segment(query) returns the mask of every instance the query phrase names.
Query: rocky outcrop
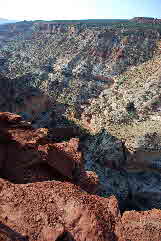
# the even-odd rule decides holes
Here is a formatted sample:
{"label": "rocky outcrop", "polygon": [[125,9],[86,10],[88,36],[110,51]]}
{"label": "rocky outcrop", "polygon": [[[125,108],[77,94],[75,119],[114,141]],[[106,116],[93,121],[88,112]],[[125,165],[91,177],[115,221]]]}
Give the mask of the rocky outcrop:
{"label": "rocky outcrop", "polygon": [[[79,132],[73,128],[58,128],[50,130],[46,128],[34,129],[31,124],[23,121],[21,116],[6,112],[4,113],[0,113],[0,131],[1,135],[0,142],[0,148],[1,152],[0,159],[0,165],[1,175],[6,178],[15,183],[24,183],[56,179],[61,180],[69,180],[79,185],[84,189],[92,193],[98,189],[99,185],[98,177],[93,173],[89,173],[85,171],[82,158],[82,154],[78,150],[79,142],[79,138],[70,138],[80,134]],[[71,139],[68,141],[60,142],[65,138]],[[57,143],[58,138],[60,143]]]}
{"label": "rocky outcrop", "polygon": [[161,214],[161,210],[153,209],[153,210],[142,212],[138,212],[134,211],[126,212],[123,215],[121,219],[121,226],[120,224],[118,228],[117,226],[117,235],[119,236],[118,241],[130,241],[128,240],[135,241],[141,241],[139,240],[146,241],[160,241],[161,239],[161,235],[160,230],[161,222],[160,218]]}
{"label": "rocky outcrop", "polygon": [[[50,136],[50,140],[48,137],[49,133],[48,129],[34,129],[29,123],[28,126],[23,126],[23,122],[21,117],[17,115],[9,113],[0,113],[1,135],[1,142],[3,146],[6,151],[6,157],[1,156],[5,162],[1,165],[5,167],[4,174],[20,180],[18,181],[24,183],[24,170],[36,164],[47,163],[54,169],[53,165],[58,168],[62,175],[72,178],[72,172],[76,165],[74,162],[81,162],[81,155],[77,151],[77,145],[78,140],[75,141],[57,144],[48,144],[53,142],[51,135]],[[68,135],[64,132],[64,137],[68,137],[70,131],[68,131]],[[63,136],[63,129],[61,134],[61,128],[59,133]],[[7,145],[5,149],[4,144],[4,140]],[[64,168],[62,168],[63,162],[65,166]],[[11,159],[14,158],[14,161]]]}
{"label": "rocky outcrop", "polygon": [[160,210],[154,209],[150,211],[142,212],[131,211],[129,212],[125,212],[121,218],[116,198],[112,196],[108,198],[101,198],[97,196],[88,194],[84,192],[78,187],[72,184],[64,182],[64,183],[56,181],[39,183],[15,185],[0,179],[0,234],[1,240],[6,241],[20,240],[29,241],[49,241],[66,240],[70,241],[75,240],[84,241],[82,240],[123,241],[134,240],[157,241],[161,241],[160,230]]}
{"label": "rocky outcrop", "polygon": [[[138,213],[133,211],[124,213],[122,219],[119,208],[121,199],[124,206],[124,210],[128,209],[132,204],[138,206],[142,204],[142,208],[149,207],[156,207],[160,202],[160,195],[153,192],[154,198],[150,193],[136,191],[134,177],[126,175],[119,169],[122,164],[117,157],[118,153],[124,155],[124,150],[121,142],[104,132],[95,137],[95,141],[89,147],[90,152],[86,152],[83,160],[78,138],[73,138],[68,141],[58,142],[53,142],[52,135],[54,138],[54,128],[52,134],[48,128],[42,128],[36,129],[32,127],[30,123],[23,121],[21,116],[7,112],[0,114],[0,224],[0,238],[4,241],[54,241],[63,240],[72,241],[76,240],[83,241],[87,240],[114,241],[127,241],[129,236],[133,240],[138,240],[142,236],[142,240],[157,241],[161,240],[158,231],[160,223],[160,210],[154,210]],[[95,163],[90,162],[90,153],[95,151]],[[140,225],[139,233],[135,232],[137,226]],[[87,151],[85,143],[81,150]],[[59,128],[61,133],[61,137],[63,137],[63,129]],[[70,135],[70,128],[64,135]],[[128,189],[133,186],[133,193]],[[152,239],[148,232],[153,232]],[[133,183],[128,182],[128,178],[133,181]],[[109,166],[105,168],[105,161]],[[58,136],[58,127],[55,135]],[[96,156],[100,157],[100,163]],[[145,199],[150,200],[148,204]],[[153,198],[149,199],[149,194]],[[143,200],[139,200],[142,196]],[[114,193],[118,200],[113,195]],[[156,190],[158,193],[158,186]],[[106,198],[102,197],[104,194]]]}
{"label": "rocky outcrop", "polygon": [[110,241],[117,240],[115,234],[115,228],[116,222],[118,223],[120,219],[119,209],[118,208],[116,199],[113,196],[107,199],[85,193],[79,188],[70,183],[54,182],[47,182],[24,185],[19,185],[7,184],[1,179],[0,204],[1,211],[0,216],[0,220],[4,225],[9,227],[17,233],[20,233],[25,240],[35,241],[38,240],[46,241],[55,240],[62,237],[66,237],[66,240],[75,240],[84,241],[82,240]]}

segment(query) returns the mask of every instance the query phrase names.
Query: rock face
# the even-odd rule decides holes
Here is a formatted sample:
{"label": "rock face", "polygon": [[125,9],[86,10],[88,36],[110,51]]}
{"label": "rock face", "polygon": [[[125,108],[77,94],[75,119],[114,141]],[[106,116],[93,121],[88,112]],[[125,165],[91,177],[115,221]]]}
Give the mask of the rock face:
{"label": "rock face", "polygon": [[[52,138],[48,139],[48,129],[34,129],[29,123],[28,126],[23,126],[23,122],[21,117],[17,115],[9,113],[0,113],[1,137],[1,142],[4,148],[2,154],[1,159],[1,165],[4,173],[7,177],[17,181],[21,183],[25,183],[25,177],[24,172],[26,169],[35,165],[45,164],[60,170],[58,171],[63,175],[72,178],[72,173],[77,163],[81,162],[81,154],[77,152],[77,145],[78,140],[73,141],[64,143],[56,144],[58,143],[48,144],[52,142]],[[68,130],[68,135],[64,132],[64,136],[68,138],[69,132]],[[6,149],[3,144],[4,140],[7,144]],[[63,137],[63,132],[60,128],[60,132]],[[65,169],[62,168],[63,162],[65,166]],[[51,135],[54,136],[54,134]],[[13,159],[14,157],[14,163]]]}
{"label": "rock face", "polygon": [[[34,129],[31,124],[23,121],[21,116],[7,112],[0,114],[0,178],[0,209],[0,239],[3,241],[54,241],[62,240],[71,241],[122,241],[135,240],[140,240],[160,241],[160,210],[153,209],[147,212],[125,212],[121,218],[118,202],[110,188],[112,178],[118,181],[119,185],[113,183],[116,189],[115,193],[118,197],[119,189],[124,188],[124,205],[127,206],[128,186],[122,184],[121,172],[114,170],[113,177],[110,177],[110,171],[106,173],[107,179],[103,186],[101,174],[101,170],[96,169],[97,173],[85,170],[87,160],[82,158],[80,150],[78,138],[73,138],[68,141],[58,142],[53,142],[54,128],[51,134],[49,129],[45,128]],[[97,195],[104,191],[106,185],[106,191],[110,194],[108,198],[101,197]],[[120,147],[120,153],[124,152],[116,139],[109,139],[115,143],[114,147]],[[109,159],[117,159],[113,152],[109,152]],[[101,150],[106,150],[103,154],[107,152],[105,138]],[[64,133],[65,138],[70,136],[70,129]],[[105,165],[103,158],[99,165]],[[64,128],[59,128],[62,136]],[[100,136],[108,138],[104,132]],[[58,128],[54,136],[58,137]],[[110,166],[109,171],[116,167]],[[139,224],[139,231],[135,232]],[[105,154],[108,165],[107,157]],[[94,145],[96,149],[96,143]]]}
{"label": "rock face", "polygon": [[161,218],[161,210],[154,209],[150,211],[140,212],[132,211],[124,213],[121,219],[121,224],[117,229],[117,233],[119,237],[118,241],[130,241],[128,240],[135,241],[141,241],[139,240],[146,241],[156,241],[156,240],[160,241],[161,239],[161,235],[160,231],[161,223],[160,216]]}
{"label": "rock face", "polygon": [[0,88],[1,86],[0,98],[1,102],[0,107],[0,111],[7,111],[19,114],[23,117],[23,119],[27,121],[33,122],[35,123],[37,128],[40,126],[41,127],[48,126],[52,119],[51,116],[52,112],[55,111],[54,104],[54,102],[50,99],[48,95],[46,94],[41,90],[37,88],[31,87],[27,87],[23,85],[22,81],[13,80],[5,78],[4,76],[0,75]]}
{"label": "rock face", "polygon": [[[2,177],[6,178],[15,183],[28,183],[40,181],[59,180],[69,181],[78,185],[84,190],[104,196],[114,195],[118,198],[120,206],[122,210],[130,209],[145,210],[152,208],[161,208],[160,196],[161,192],[160,184],[161,178],[159,162],[154,160],[152,164],[148,158],[152,158],[152,154],[136,152],[135,154],[130,154],[124,145],[124,143],[108,133],[105,130],[98,134],[89,138],[81,142],[81,149],[79,139],[74,137],[79,137],[79,130],[72,128],[58,128],[52,129],[42,128],[36,129],[31,126],[31,124],[23,121],[21,116],[7,112],[5,113],[0,113],[0,149],[1,153],[0,158],[0,170]],[[68,137],[69,141],[59,142]],[[158,156],[156,152],[155,158],[160,158],[160,151]],[[83,156],[80,150],[84,152]]]}
{"label": "rock face", "polygon": [[0,206],[1,208],[0,219],[2,223],[19,233],[21,233],[26,241],[25,236],[28,236],[30,241],[40,240],[45,241],[55,240],[59,237],[67,236],[67,240],[76,240],[81,241],[90,240],[96,240],[109,241],[116,240],[114,231],[116,222],[120,221],[120,216],[116,200],[114,197],[108,199],[102,198],[84,193],[77,187],[70,183],[52,182],[47,182],[24,185],[15,185],[7,184],[3,189],[3,182],[1,182],[2,188],[0,194]]}
{"label": "rock face", "polygon": [[[4,56],[7,60],[2,69],[4,74],[10,78],[15,78],[17,82],[20,78],[24,86],[32,86],[45,90],[48,94],[53,96],[57,99],[63,99],[63,103],[67,103],[75,98],[80,101],[86,97],[86,99],[92,98],[98,96],[102,90],[113,87],[117,76],[119,81],[119,74],[123,72],[131,66],[145,62],[153,57],[157,42],[160,37],[159,32],[154,29],[143,29],[143,31],[139,31],[139,27],[129,26],[125,24],[125,27],[118,26],[118,28],[106,26],[102,25],[94,26],[82,25],[80,29],[69,24],[64,32],[64,24],[44,23],[38,23],[33,26],[44,25],[47,27],[46,31],[52,31],[52,28],[55,26],[54,34],[40,33],[35,28],[33,36],[30,32],[31,43],[27,42],[27,37],[23,36],[26,41],[18,40],[17,46],[13,45],[14,51],[10,51],[9,47],[7,51],[4,49],[0,50],[0,55]],[[79,87],[81,79],[83,79],[81,88]],[[43,47],[43,52],[39,50]],[[49,77],[52,73],[52,79]],[[23,47],[19,48],[19,44]],[[25,25],[28,23],[21,23]]]}
{"label": "rock face", "polygon": [[[159,136],[154,133],[147,135],[146,134],[146,138],[142,137],[138,143],[139,148],[132,151],[128,150],[128,144],[127,147],[124,141],[113,136],[105,130],[102,131],[88,138],[82,144],[82,149],[84,158],[85,168],[87,170],[91,170],[97,174],[100,180],[100,184],[99,195],[106,196],[114,195],[118,198],[121,210],[127,210],[131,209],[142,210],[146,210],[154,208],[161,208],[161,189],[160,185],[161,181],[160,164],[161,153],[158,148],[159,148]],[[148,144],[152,146],[147,150],[140,149],[144,143],[144,147],[148,145]],[[155,151],[151,148],[156,148]]]}
{"label": "rock face", "polygon": [[124,169],[125,163],[125,155],[124,157],[125,152],[123,142],[112,136],[105,130],[100,131],[102,132],[88,138],[84,144],[83,149],[85,166],[86,170],[91,170],[97,173],[99,177],[101,185],[100,195],[107,196],[114,195],[121,200],[125,200],[128,195],[129,190],[128,186],[127,177]]}
{"label": "rock face", "polygon": [[1,152],[0,159],[0,170],[4,178],[8,179],[15,183],[24,183],[40,181],[44,181],[56,179],[61,180],[69,180],[79,185],[84,189],[90,192],[95,192],[98,187],[99,180],[96,175],[85,171],[82,158],[82,154],[78,150],[79,142],[79,138],[73,138],[69,141],[57,143],[56,141],[58,137],[62,139],[74,137],[74,135],[79,135],[78,131],[71,128],[58,128],[50,130],[46,128],[34,129],[30,123],[22,121],[22,117],[18,115],[6,112],[4,113],[0,113],[0,131],[1,135],[0,140],[0,148]]}
{"label": "rock face", "polygon": [[[12,182],[11,187],[3,189],[4,200],[2,196],[3,208],[7,214],[7,209],[13,209],[14,213],[9,223],[12,228],[13,220],[18,220],[24,207],[23,200],[21,208],[16,211],[17,202],[15,207],[8,203],[13,187],[14,197],[19,202],[16,192],[20,188],[24,193],[28,193],[27,186],[33,187],[38,208],[43,198],[40,193],[40,203],[38,194],[35,193],[36,188],[46,193],[44,185],[53,184],[59,198],[66,182],[70,182],[81,188],[80,190],[106,197],[113,195],[117,197],[121,211],[135,209],[140,211],[155,208],[161,208],[161,192],[160,153],[144,150],[140,149],[135,152],[130,150],[130,146],[126,145],[122,140],[126,140],[126,144],[132,142],[138,133],[143,136],[142,130],[152,126],[154,131],[160,132],[160,121],[161,97],[160,66],[161,60],[159,47],[160,33],[159,26],[148,27],[133,23],[121,24],[114,26],[99,25],[67,26],[63,24],[45,23],[35,25],[26,22],[8,26],[7,24],[6,29],[0,28],[0,70],[7,78],[0,75],[0,111],[6,111],[15,112],[23,117],[6,112],[0,114],[0,176]],[[75,196],[73,204],[69,204],[70,216],[66,209],[61,223],[57,223],[58,226],[46,225],[48,218],[42,221],[41,225],[45,225],[38,237],[43,240],[62,239],[66,240],[81,239],[74,230],[72,234],[66,219],[72,220],[78,214],[75,219],[83,225],[77,230],[83,230],[87,238],[93,240],[93,235],[89,238],[87,232],[93,224],[97,223],[95,216],[90,219],[85,207],[76,199],[80,208],[75,203]],[[85,119],[85,127],[89,128],[91,132],[105,128],[106,130],[82,140],[80,149],[79,142],[80,131],[76,128],[55,128],[59,123],[64,124],[66,109],[69,117],[73,116],[78,121]],[[156,147],[160,146],[159,138],[155,135],[145,137],[148,145],[154,137]],[[47,213],[49,208],[54,213],[50,203],[46,201],[40,208]],[[109,231],[114,239],[126,239],[126,233],[115,238],[114,231]],[[27,239],[25,231],[13,239]],[[98,205],[93,205],[92,210],[99,210]],[[6,233],[2,231],[3,239],[7,238]],[[7,226],[7,220],[2,214],[5,225]],[[63,103],[58,108],[57,101]],[[13,41],[6,41],[3,49],[4,39]],[[5,189],[11,193],[4,194]],[[67,202],[64,193],[62,198]],[[123,233],[124,228],[118,225]],[[33,240],[34,234],[29,233]],[[5,209],[5,203],[10,206]],[[27,229],[32,229],[32,223]],[[36,208],[33,203],[32,211]],[[75,186],[72,186],[71,190],[75,190]],[[47,188],[51,194],[51,187]],[[55,204],[51,204],[57,211]],[[112,203],[110,209],[116,205]],[[86,217],[82,215],[84,209]],[[60,186],[56,181],[61,181]],[[59,202],[55,198],[53,202]],[[75,231],[75,220],[73,223]],[[89,226],[84,224],[89,222]],[[101,240],[100,236],[95,236]],[[56,190],[55,185],[59,186]],[[53,102],[49,96],[53,98]]]}

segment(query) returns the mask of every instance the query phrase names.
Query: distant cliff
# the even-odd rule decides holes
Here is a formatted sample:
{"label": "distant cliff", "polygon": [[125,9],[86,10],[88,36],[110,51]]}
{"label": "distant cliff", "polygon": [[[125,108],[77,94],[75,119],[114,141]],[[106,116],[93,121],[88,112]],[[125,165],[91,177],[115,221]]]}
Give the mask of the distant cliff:
{"label": "distant cliff", "polygon": [[146,23],[147,25],[147,23],[152,24],[161,24],[161,19],[154,18],[148,17],[136,17],[130,20],[132,22],[142,23]]}

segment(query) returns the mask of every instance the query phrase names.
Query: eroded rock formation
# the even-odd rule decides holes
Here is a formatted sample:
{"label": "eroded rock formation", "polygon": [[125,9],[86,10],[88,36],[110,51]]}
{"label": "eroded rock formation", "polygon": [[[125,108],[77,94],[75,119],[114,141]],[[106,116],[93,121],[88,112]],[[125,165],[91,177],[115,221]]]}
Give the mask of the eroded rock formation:
{"label": "eroded rock formation", "polygon": [[120,225],[115,229],[117,229],[117,233],[119,237],[118,241],[129,241],[127,240],[136,241],[141,241],[139,240],[146,241],[152,241],[161,240],[161,235],[160,231],[161,223],[160,218],[161,214],[161,210],[153,209],[153,210],[142,212],[138,212],[134,211],[126,212],[123,215],[121,219],[121,225]]}
{"label": "eroded rock formation", "polygon": [[[125,212],[121,218],[118,201],[112,194],[105,198],[95,194],[100,194],[102,189],[100,182],[101,176],[94,172],[85,170],[84,160],[80,151],[79,142],[79,138],[73,138],[68,141],[59,142],[55,142],[54,135],[58,137],[58,130],[43,128],[36,129],[32,127],[30,123],[23,121],[21,116],[7,112],[0,114],[0,218],[0,237],[2,241],[66,241],[123,241],[134,240],[138,240],[155,241],[161,241],[160,231],[160,210],[155,209],[145,212]],[[75,133],[70,127],[66,132],[64,128],[59,128],[61,138],[66,137],[70,137]],[[104,161],[112,158],[116,159],[117,151],[115,154],[109,150],[109,155],[101,160],[102,165],[105,165]],[[115,145],[114,152],[119,148],[120,142],[110,138],[110,141],[115,141]],[[107,151],[106,143],[104,139],[102,150]],[[127,206],[127,201],[125,197],[123,205]],[[110,176],[105,183],[110,182]],[[120,181],[119,185],[122,185],[121,180],[116,176]],[[105,187],[110,189],[110,184]],[[106,135],[102,133],[102,138]],[[111,165],[110,168],[116,168]],[[122,151],[120,146],[120,152]]]}
{"label": "eroded rock formation", "polygon": [[[53,181],[52,182],[34,183],[35,184],[21,185],[5,184],[5,188],[3,188],[3,182],[1,183],[2,187],[0,195],[1,211],[0,218],[3,223],[24,236],[28,236],[30,241],[43,240],[43,241],[56,240],[66,232],[68,237],[69,234],[72,239],[67,238],[67,240],[76,240],[80,241],[87,240],[91,241],[92,240],[115,240],[115,236],[114,231],[116,222],[120,221],[120,216],[117,203],[114,197],[107,199],[95,196],[91,196],[72,184]],[[50,239],[51,234],[53,239]]]}
{"label": "eroded rock formation", "polygon": [[44,128],[36,129],[32,127],[30,123],[23,121],[21,116],[6,112],[4,113],[0,113],[0,134],[1,132],[0,145],[1,155],[0,162],[1,172],[3,177],[15,183],[26,183],[38,181],[42,181],[56,179],[60,180],[62,179],[71,181],[77,184],[77,183],[85,189],[88,189],[89,192],[93,190],[93,186],[98,187],[98,181],[95,174],[91,174],[85,171],[83,164],[82,155],[80,151],[78,151],[79,142],[79,138],[72,138],[71,140],[58,143],[56,142],[57,138],[61,139],[74,137],[79,135],[79,132],[73,128],[56,128],[51,129]]}

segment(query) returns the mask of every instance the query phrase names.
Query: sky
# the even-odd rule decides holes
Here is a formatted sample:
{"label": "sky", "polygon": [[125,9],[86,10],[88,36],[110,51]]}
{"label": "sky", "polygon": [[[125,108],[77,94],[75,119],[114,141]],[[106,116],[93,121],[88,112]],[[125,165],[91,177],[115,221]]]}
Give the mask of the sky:
{"label": "sky", "polygon": [[34,20],[39,19],[50,20],[54,20],[83,19],[129,19],[138,16],[161,18],[161,0],[1,0],[0,9],[0,18],[4,18],[18,20]]}

